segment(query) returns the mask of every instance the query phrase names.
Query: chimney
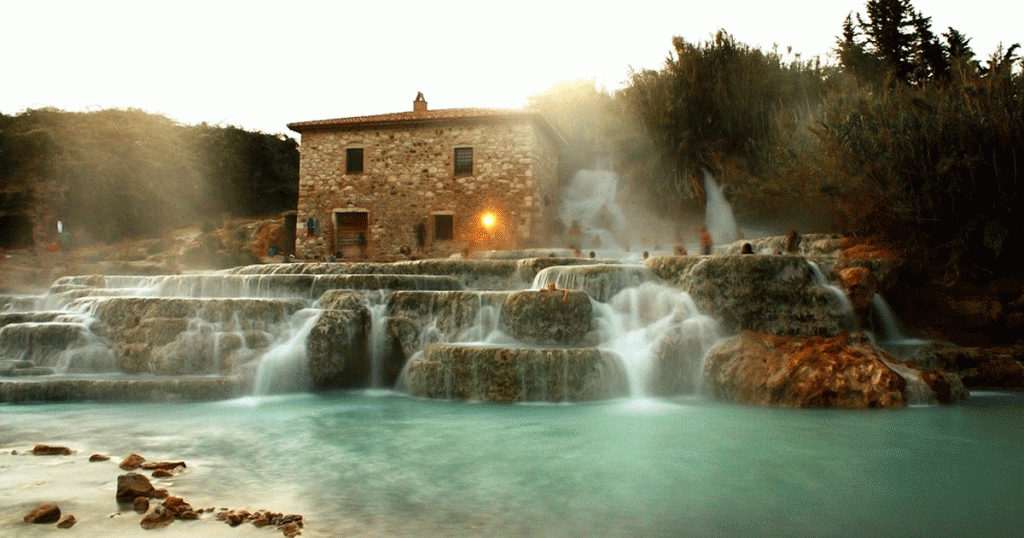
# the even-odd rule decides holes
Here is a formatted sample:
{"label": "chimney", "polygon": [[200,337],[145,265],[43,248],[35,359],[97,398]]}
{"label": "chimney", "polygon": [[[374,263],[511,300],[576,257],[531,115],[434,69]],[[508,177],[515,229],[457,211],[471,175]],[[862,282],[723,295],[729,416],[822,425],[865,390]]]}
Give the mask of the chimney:
{"label": "chimney", "polygon": [[413,112],[427,112],[427,102],[423,96],[422,92],[418,92],[416,97],[413,103]]}

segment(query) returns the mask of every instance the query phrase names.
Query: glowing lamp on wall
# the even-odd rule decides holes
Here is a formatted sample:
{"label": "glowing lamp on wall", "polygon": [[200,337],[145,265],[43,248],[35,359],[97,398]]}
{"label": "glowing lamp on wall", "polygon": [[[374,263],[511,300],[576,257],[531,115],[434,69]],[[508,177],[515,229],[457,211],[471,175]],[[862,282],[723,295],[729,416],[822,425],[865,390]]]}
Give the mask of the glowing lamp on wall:
{"label": "glowing lamp on wall", "polygon": [[497,222],[497,218],[495,214],[490,212],[485,212],[481,217],[481,223],[488,232],[492,231]]}

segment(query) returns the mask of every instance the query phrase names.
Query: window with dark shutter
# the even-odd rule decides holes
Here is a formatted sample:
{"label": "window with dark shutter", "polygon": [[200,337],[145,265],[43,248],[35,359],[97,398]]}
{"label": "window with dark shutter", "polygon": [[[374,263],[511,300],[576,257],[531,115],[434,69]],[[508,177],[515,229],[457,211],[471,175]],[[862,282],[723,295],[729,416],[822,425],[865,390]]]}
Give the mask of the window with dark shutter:
{"label": "window with dark shutter", "polygon": [[473,147],[455,147],[454,162],[454,174],[458,176],[461,175],[473,175]]}
{"label": "window with dark shutter", "polygon": [[364,169],[363,160],[363,148],[348,148],[346,151],[346,174],[357,174],[362,173]]}
{"label": "window with dark shutter", "polygon": [[452,214],[434,214],[434,239],[437,241],[450,241],[454,239],[454,219]]}

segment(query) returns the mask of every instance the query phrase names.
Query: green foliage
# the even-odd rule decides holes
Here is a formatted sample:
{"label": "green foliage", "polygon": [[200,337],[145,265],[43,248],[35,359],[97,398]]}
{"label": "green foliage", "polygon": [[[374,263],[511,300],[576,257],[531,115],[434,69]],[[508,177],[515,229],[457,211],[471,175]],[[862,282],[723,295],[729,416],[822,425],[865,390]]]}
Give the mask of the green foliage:
{"label": "green foliage", "polygon": [[233,127],[183,126],[165,117],[133,109],[72,113],[51,109],[29,110],[17,116],[0,116],[0,173],[5,189],[35,194],[30,203],[45,203],[52,216],[105,241],[156,234],[169,227],[186,226],[197,221],[220,218],[224,213],[247,216],[293,209],[297,200],[298,168],[297,144],[290,138],[247,132]]}
{"label": "green foliage", "polygon": [[[727,185],[730,198],[739,214],[762,216],[816,206],[832,213],[834,231],[885,238],[898,247],[923,253],[933,262],[946,264],[951,273],[978,277],[1013,268],[1008,253],[1024,248],[1024,225],[1015,217],[1023,197],[1021,172],[1024,143],[1024,84],[1016,45],[995,51],[984,65],[976,59],[968,38],[953,28],[938,37],[931,29],[931,19],[914,10],[909,0],[869,0],[865,15],[847,16],[837,39],[838,66],[822,66],[816,62],[784,62],[776,50],[766,53],[741,44],[722,31],[707,43],[691,44],[677,37],[663,69],[632,72],[629,86],[617,94],[615,100],[626,112],[623,125],[633,119],[652,143],[660,170],[648,175],[646,189],[656,204],[670,212],[691,197],[702,199],[698,182],[700,168],[708,169]],[[633,149],[643,145],[627,138],[616,142],[621,161],[644,156]]]}
{"label": "green foliage", "polygon": [[202,174],[206,179],[206,191],[207,211],[222,211],[229,207],[232,214],[243,216],[255,216],[294,208],[297,202],[298,182],[298,143],[293,139],[246,131],[232,126],[222,128],[202,124],[187,129],[185,134],[190,146],[202,168]]}
{"label": "green foliage", "polygon": [[673,39],[673,51],[660,71],[644,70],[632,73],[629,86],[618,96],[660,149],[664,180],[651,185],[651,191],[661,199],[668,195],[678,207],[688,199],[702,199],[702,170],[706,169],[736,186],[756,175],[764,179],[777,156],[773,146],[779,134],[779,121],[801,123],[815,111],[829,85],[829,70],[817,61],[801,61],[798,56],[788,64],[777,51],[766,53],[738,42],[725,31],[719,31],[711,41],[693,44],[679,37]]}
{"label": "green foliage", "polygon": [[864,83],[877,88],[893,88],[898,83],[916,85],[932,82],[948,82],[957,67],[973,62],[973,52],[969,46],[969,39],[952,27],[944,34],[945,44],[931,30],[931,19],[914,10],[909,0],[869,0],[866,5],[867,21],[858,13],[854,23],[852,15],[845,19],[836,50],[841,67]]}
{"label": "green foliage", "polygon": [[1015,214],[1023,199],[1019,164],[1024,156],[1024,120],[1021,115],[1024,104],[1017,79],[1015,92],[1001,92],[998,84],[963,87],[958,91],[938,92],[928,87],[903,89],[874,99],[858,99],[838,104],[826,118],[819,133],[827,160],[839,164],[840,199],[861,201],[852,223],[856,231],[887,236],[902,245],[927,247],[935,256],[958,264],[966,255],[980,267],[992,271],[1003,248],[1003,241],[1010,232],[1018,236],[1023,231]]}

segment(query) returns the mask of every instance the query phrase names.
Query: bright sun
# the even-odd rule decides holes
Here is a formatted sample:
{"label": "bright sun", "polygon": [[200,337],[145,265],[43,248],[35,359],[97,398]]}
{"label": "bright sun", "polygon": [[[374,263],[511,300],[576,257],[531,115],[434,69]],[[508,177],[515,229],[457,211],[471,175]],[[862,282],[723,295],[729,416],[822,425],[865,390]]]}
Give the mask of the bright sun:
{"label": "bright sun", "polygon": [[496,222],[496,218],[494,214],[490,213],[486,213],[482,216],[481,221],[484,227],[489,229],[489,228],[493,227]]}

